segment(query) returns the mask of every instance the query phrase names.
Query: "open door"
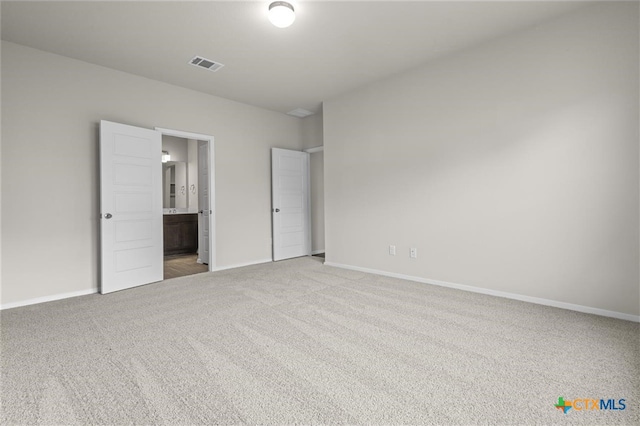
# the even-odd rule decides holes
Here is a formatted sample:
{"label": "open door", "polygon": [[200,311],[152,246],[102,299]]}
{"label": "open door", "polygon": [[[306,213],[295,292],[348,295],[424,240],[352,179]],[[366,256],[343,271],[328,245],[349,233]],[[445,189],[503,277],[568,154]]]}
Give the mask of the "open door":
{"label": "open door", "polygon": [[304,152],[274,148],[272,148],[272,212],[273,234],[273,260],[276,261],[296,257],[311,255],[310,197],[309,176],[309,154]]}
{"label": "open door", "polygon": [[209,183],[210,183],[209,174],[210,167],[209,164],[209,143],[205,141],[198,141],[198,184],[199,188],[198,195],[198,204],[199,208],[198,223],[198,263],[206,264],[210,264],[210,254],[209,250],[210,244],[210,219],[211,209]]}
{"label": "open door", "polygon": [[101,281],[100,292],[103,294],[163,280],[163,233],[161,139],[161,132],[105,121],[100,122],[100,191],[101,227]]}

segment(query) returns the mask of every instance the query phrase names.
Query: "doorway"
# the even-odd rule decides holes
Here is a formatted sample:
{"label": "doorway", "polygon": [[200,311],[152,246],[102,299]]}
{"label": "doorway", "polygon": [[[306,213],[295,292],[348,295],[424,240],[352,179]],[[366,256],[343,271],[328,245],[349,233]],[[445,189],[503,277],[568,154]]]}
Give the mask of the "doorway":
{"label": "doorway", "polygon": [[164,279],[168,279],[215,270],[214,209],[214,153],[212,136],[161,128],[154,128],[162,134],[163,166],[163,229]]}
{"label": "doorway", "polygon": [[310,184],[312,240],[312,255],[325,259],[324,217],[324,146],[312,147],[304,150],[310,154]]}

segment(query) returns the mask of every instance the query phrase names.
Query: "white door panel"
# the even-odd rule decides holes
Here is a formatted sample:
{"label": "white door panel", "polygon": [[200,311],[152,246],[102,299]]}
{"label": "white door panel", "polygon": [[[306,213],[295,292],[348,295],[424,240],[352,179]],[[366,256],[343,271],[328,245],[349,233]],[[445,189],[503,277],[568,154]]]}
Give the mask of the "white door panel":
{"label": "white door panel", "polygon": [[198,222],[199,228],[198,236],[199,240],[198,249],[198,263],[209,264],[210,260],[209,245],[210,247],[210,238],[209,231],[211,208],[210,196],[209,161],[209,143],[204,141],[198,141],[198,182],[199,190],[198,194],[199,214],[199,218]]}
{"label": "white door panel", "polygon": [[274,261],[296,257],[310,255],[311,251],[309,176],[309,154],[303,152],[272,148],[272,199],[273,207],[272,212],[273,234],[273,257]]}
{"label": "white door panel", "polygon": [[100,130],[101,238],[101,293],[107,293],[162,280],[163,276],[162,218],[162,199],[161,134],[155,131],[101,120]]}

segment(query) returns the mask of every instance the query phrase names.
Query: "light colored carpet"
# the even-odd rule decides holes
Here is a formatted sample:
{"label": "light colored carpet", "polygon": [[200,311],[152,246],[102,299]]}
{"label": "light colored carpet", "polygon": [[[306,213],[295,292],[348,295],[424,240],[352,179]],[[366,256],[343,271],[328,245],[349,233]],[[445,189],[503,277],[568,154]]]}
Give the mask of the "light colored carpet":
{"label": "light colored carpet", "polygon": [[[639,324],[324,266],[318,258],[300,259],[180,278],[104,296],[94,295],[3,311],[1,315],[2,345],[2,422],[8,424],[319,424],[640,424],[640,365]],[[553,406],[561,395],[567,400],[578,398],[626,399],[626,411],[560,411]]]}

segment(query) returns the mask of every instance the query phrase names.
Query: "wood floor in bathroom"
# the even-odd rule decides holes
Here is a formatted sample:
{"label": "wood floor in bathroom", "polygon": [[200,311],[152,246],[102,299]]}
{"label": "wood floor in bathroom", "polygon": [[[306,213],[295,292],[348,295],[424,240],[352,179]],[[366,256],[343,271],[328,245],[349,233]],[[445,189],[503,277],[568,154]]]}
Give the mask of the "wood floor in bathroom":
{"label": "wood floor in bathroom", "polygon": [[164,279],[167,279],[207,272],[208,270],[208,265],[200,264],[197,263],[197,254],[188,254],[184,255],[176,255],[164,257]]}

